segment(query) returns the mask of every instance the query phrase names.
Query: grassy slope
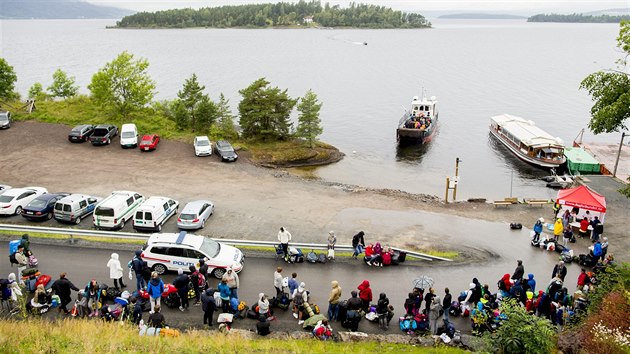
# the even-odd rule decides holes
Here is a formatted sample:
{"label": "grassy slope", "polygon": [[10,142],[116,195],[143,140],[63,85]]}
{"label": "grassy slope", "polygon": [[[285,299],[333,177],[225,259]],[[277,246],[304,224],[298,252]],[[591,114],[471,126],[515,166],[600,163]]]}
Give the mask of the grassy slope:
{"label": "grassy slope", "polygon": [[458,349],[444,347],[419,349],[415,346],[372,342],[360,343],[338,343],[313,340],[289,340],[265,339],[243,340],[237,335],[225,335],[214,332],[196,330],[185,333],[179,337],[140,337],[134,326],[117,323],[105,323],[100,321],[71,319],[58,322],[53,322],[37,319],[25,321],[0,321],[0,347],[3,353],[108,353],[116,352],[137,353],[250,353],[258,352],[271,353],[366,353],[387,352],[398,353],[402,352],[449,353],[463,353]]}

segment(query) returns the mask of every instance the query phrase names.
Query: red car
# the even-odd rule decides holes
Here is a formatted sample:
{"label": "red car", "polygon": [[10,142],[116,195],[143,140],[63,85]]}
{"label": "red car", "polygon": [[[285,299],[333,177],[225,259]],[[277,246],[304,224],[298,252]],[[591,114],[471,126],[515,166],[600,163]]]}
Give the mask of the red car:
{"label": "red car", "polygon": [[146,151],[155,150],[160,140],[160,137],[156,134],[151,134],[149,135],[144,135],[141,140],[139,144],[139,149],[142,151]]}

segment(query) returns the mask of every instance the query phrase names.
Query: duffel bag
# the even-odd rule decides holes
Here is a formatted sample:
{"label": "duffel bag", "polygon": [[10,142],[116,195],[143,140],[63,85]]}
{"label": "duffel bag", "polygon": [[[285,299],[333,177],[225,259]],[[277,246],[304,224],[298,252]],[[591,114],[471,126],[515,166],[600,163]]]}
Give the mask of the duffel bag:
{"label": "duffel bag", "polygon": [[26,276],[25,277],[33,275],[37,273],[38,271],[38,269],[36,268],[28,268],[22,271],[22,276]]}

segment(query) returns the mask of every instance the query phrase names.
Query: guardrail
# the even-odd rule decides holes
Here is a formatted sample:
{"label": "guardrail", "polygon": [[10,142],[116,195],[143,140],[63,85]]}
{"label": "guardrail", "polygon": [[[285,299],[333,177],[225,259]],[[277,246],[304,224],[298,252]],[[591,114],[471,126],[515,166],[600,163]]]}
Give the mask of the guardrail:
{"label": "guardrail", "polygon": [[[92,237],[103,237],[124,239],[145,240],[149,238],[150,234],[143,234],[113,231],[92,230],[65,228],[42,227],[12,224],[0,224],[0,230],[7,231],[13,231],[21,233],[26,233],[30,232],[41,233],[68,235],[72,238],[73,236]],[[233,246],[246,246],[273,247],[279,243],[272,241],[263,241],[243,240],[216,238],[212,238],[213,240]],[[408,256],[430,261],[438,260],[443,261],[452,261],[451,259],[415,252],[394,247],[391,247],[397,251],[406,252]],[[327,244],[303,243],[292,242],[291,246],[307,250],[312,249],[323,250],[327,250]],[[336,245],[335,249],[339,251],[353,251],[352,245]]]}

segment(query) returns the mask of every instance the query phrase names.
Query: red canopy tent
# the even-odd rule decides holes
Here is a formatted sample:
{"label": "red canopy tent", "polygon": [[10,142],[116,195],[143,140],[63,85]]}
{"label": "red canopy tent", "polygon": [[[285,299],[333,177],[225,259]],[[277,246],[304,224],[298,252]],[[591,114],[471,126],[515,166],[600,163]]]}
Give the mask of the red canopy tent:
{"label": "red canopy tent", "polygon": [[575,207],[586,210],[594,211],[600,213],[602,221],[606,210],[606,204],[605,197],[595,192],[588,187],[583,185],[575,188],[560,190],[557,195],[556,202],[562,206],[571,207]]}

